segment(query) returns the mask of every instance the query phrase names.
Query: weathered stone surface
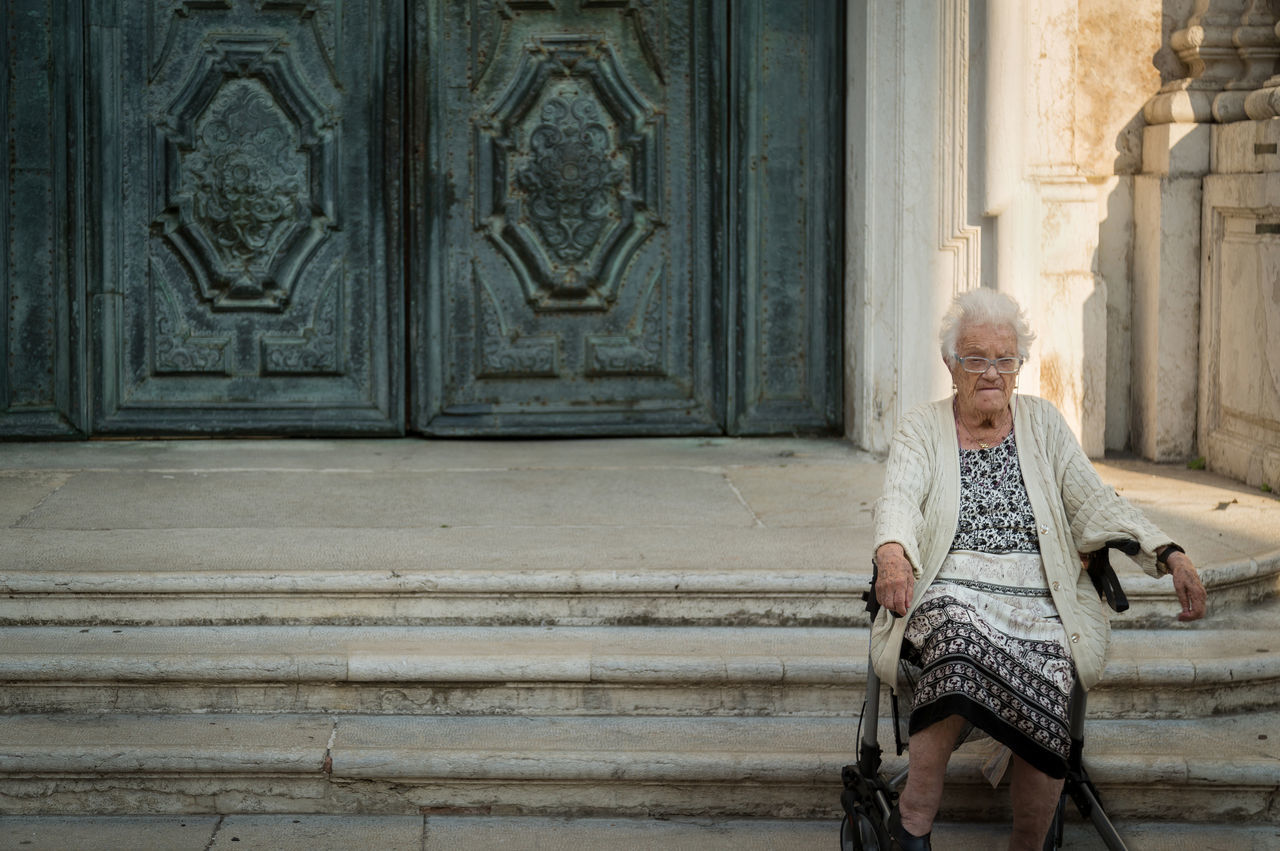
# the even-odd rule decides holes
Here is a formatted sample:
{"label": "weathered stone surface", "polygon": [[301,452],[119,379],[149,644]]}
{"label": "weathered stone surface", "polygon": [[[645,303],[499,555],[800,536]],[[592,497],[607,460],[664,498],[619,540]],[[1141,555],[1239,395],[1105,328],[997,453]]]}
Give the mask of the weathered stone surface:
{"label": "weathered stone surface", "polygon": [[16,525],[67,480],[68,476],[61,473],[26,473],[18,471],[5,471],[0,477],[0,526],[8,527]]}
{"label": "weathered stone surface", "polygon": [[875,458],[838,439],[773,437],[769,438],[642,438],[484,441],[399,439],[377,440],[343,440],[125,441],[61,443],[0,443],[0,460],[6,470],[76,470],[194,472],[231,472],[248,470],[357,472],[498,471],[517,469],[574,469],[624,466],[645,469],[757,466],[791,467],[813,465],[874,463]]}
{"label": "weathered stone surface", "polygon": [[271,849],[275,851],[314,851],[318,849],[365,848],[383,851],[421,851],[424,840],[424,819],[420,816],[375,816],[353,815],[334,816],[318,815],[288,817],[290,816],[231,815],[222,820],[206,851],[238,851],[251,848]]}
{"label": "weathered stone surface", "polygon": [[882,477],[881,466],[864,464],[819,467],[810,465],[788,470],[781,476],[776,468],[734,467],[725,472],[726,477],[740,495],[760,525],[768,527],[802,528],[869,529],[872,521],[873,494],[880,492]]}
{"label": "weathered stone surface", "polygon": [[74,716],[0,715],[0,724],[6,744],[0,756],[0,773],[10,776],[36,776],[63,773],[105,777],[138,775],[227,773],[315,774],[321,770],[334,721],[322,716],[293,716],[109,715],[102,714]]}
{"label": "weathered stone surface", "polygon": [[137,851],[207,851],[221,820],[215,815],[140,816],[105,817],[65,816],[0,816],[0,848],[17,851],[64,851],[68,849],[127,848]]}
{"label": "weathered stone surface", "polygon": [[[548,504],[555,505],[560,524],[567,526],[752,526],[753,517],[720,473],[683,469],[654,470],[594,468],[569,472],[536,470],[398,473],[261,472],[168,474],[155,472],[117,473],[82,472],[74,477],[21,522],[23,528],[94,529],[167,528],[439,528],[460,526],[514,528],[537,524],[546,518]],[[211,500],[211,492],[236,492],[236,500]]]}
{"label": "weathered stone surface", "polygon": [[1183,464],[1151,465],[1132,460],[1117,458],[1098,463],[1097,468],[1105,480],[1116,488],[1118,493],[1148,514],[1151,520],[1179,541],[1195,539],[1195,560],[1202,565],[1223,564],[1243,558],[1266,555],[1280,548],[1280,501],[1275,496],[1231,480],[1225,476],[1189,469]]}
{"label": "weathered stone surface", "polygon": [[1095,175],[1136,173],[1141,170],[1142,124],[1141,110],[1145,102],[1160,85],[1159,71],[1151,62],[1161,45],[1161,6],[1154,2],[1134,2],[1130,0],[1089,0],[1080,4],[1078,57],[1075,69],[1077,91],[1075,119],[1077,158],[1086,172]]}
{"label": "weathered stone surface", "polygon": [[[407,837],[413,823],[416,841],[427,851],[485,851],[510,848],[525,851],[558,851],[566,847],[696,848],[700,851],[808,851],[830,844],[836,828],[832,820],[503,817],[499,816],[343,816],[287,814],[219,817],[178,816],[142,817],[100,816],[0,816],[0,828],[26,851],[64,851],[68,848],[125,847],[142,851],[177,851],[206,848],[217,837],[214,848],[240,849],[231,839],[251,842],[267,836],[274,847],[289,848],[295,837],[305,839],[309,851],[343,851],[361,844],[350,837],[353,831],[387,842]],[[1280,835],[1276,827],[1160,822],[1119,821],[1118,829],[1131,851],[1166,851],[1171,848],[1231,848],[1243,851],[1271,851]],[[1002,824],[939,822],[934,825],[934,838],[953,851],[987,851],[1005,841],[1009,830]],[[1091,825],[1071,823],[1066,826],[1065,847],[1087,847],[1098,839]]]}
{"label": "weathered stone surface", "polygon": [[[360,713],[364,714],[497,715],[825,716],[839,718],[862,699],[866,672],[866,630],[798,628],[559,627],[247,627],[1,628],[0,709],[8,713],[92,712],[108,701],[115,712]],[[1104,679],[1090,698],[1093,717],[1183,717],[1280,705],[1280,645],[1265,621],[1249,628],[1117,630]]]}
{"label": "weathered stone surface", "polygon": [[[18,502],[25,527],[1,529],[0,621],[8,622],[121,623],[612,623],[859,624],[869,568],[869,507],[878,494],[881,465],[835,441],[728,441],[713,447],[694,441],[547,442],[537,464],[519,465],[510,445],[495,443],[493,463],[486,463],[482,444],[458,444],[455,459],[428,442],[397,442],[214,444],[122,444],[116,457],[97,445],[67,446],[69,456],[38,445],[0,445],[0,463],[42,484]],[[1267,527],[1275,500],[1210,473],[1109,461],[1098,470],[1214,571],[1280,549],[1280,538]],[[451,515],[504,492],[495,476],[523,496],[511,501],[523,527],[476,515],[445,529],[418,510],[421,501]],[[1255,597],[1274,591],[1270,557],[1254,566]],[[347,511],[345,499],[384,491],[410,502],[383,496]],[[150,489],[147,499],[118,498],[139,482]],[[449,478],[447,495],[427,488],[435,475]],[[290,490],[289,482],[330,485],[317,490]],[[1144,589],[1135,595],[1135,618],[1148,598]],[[619,497],[599,491],[609,482],[623,487]],[[69,483],[40,505],[54,482]],[[256,484],[266,489],[245,499]]]}
{"label": "weathered stone surface", "polygon": [[[274,847],[289,848],[295,837],[304,838],[308,851],[347,851],[362,844],[350,838],[353,831],[385,841],[409,836],[411,821],[416,829],[415,839],[425,851],[489,851],[493,849],[519,849],[523,851],[559,851],[567,846],[591,849],[613,847],[698,849],[702,851],[808,851],[831,844],[836,828],[832,820],[613,818],[568,818],[480,816],[343,816],[287,814],[220,817],[0,816],[0,829],[25,851],[64,851],[69,848],[107,847],[159,851],[205,848],[217,837],[215,848],[240,849],[232,840],[238,837],[244,842],[268,836]],[[1271,851],[1280,835],[1276,827],[1160,822],[1119,821],[1118,829],[1131,851],[1165,851],[1172,848],[1231,848],[1243,851]],[[953,851],[987,851],[1005,841],[1009,830],[1004,824],[965,824],[944,821],[934,824],[933,837]],[[1098,840],[1091,825],[1071,823],[1066,826],[1065,847],[1087,847]]]}
{"label": "weathered stone surface", "polygon": [[1205,179],[1204,259],[1202,265],[1201,344],[1198,434],[1200,448],[1210,467],[1253,485],[1280,490],[1280,291],[1276,280],[1280,269],[1280,223],[1274,213],[1280,197],[1280,158],[1275,155],[1277,135],[1271,121],[1257,121],[1215,129],[1215,173]]}

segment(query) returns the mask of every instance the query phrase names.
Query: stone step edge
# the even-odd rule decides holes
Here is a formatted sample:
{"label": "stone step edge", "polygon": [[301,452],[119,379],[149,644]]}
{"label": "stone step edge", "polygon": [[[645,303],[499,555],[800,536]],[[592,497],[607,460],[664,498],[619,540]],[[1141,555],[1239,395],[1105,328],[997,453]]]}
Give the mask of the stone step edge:
{"label": "stone step edge", "polygon": [[[789,719],[787,729],[805,728],[816,742],[848,741],[848,749],[776,748],[777,719],[732,719],[735,749],[698,749],[693,742],[681,741],[679,749],[625,748],[626,732],[634,736],[654,728],[654,720],[610,719],[592,726],[611,729],[610,747],[577,749],[441,747],[437,741],[417,748],[400,740],[377,746],[344,743],[343,726],[364,724],[385,731],[399,721],[423,721],[385,717],[335,717],[328,741],[318,739],[304,746],[289,743],[276,734],[296,722],[309,723],[317,730],[327,725],[325,716],[280,716],[267,725],[250,715],[259,738],[238,733],[233,747],[223,740],[202,746],[197,732],[210,722],[208,716],[166,717],[166,723],[191,726],[191,738],[172,744],[138,744],[136,739],[91,741],[85,734],[96,722],[147,730],[148,716],[59,716],[43,719],[43,727],[62,731],[68,744],[23,741],[11,723],[0,723],[6,741],[0,756],[0,781],[47,776],[56,777],[272,775],[347,780],[378,780],[408,783],[521,781],[582,783],[769,783],[838,784],[842,767],[854,761],[856,723],[847,719]],[[1158,780],[1162,788],[1276,788],[1278,758],[1248,753],[1243,747],[1234,752],[1196,753],[1191,755],[1109,752],[1085,755],[1091,778],[1102,787],[1141,785]],[[962,785],[989,785],[981,770],[986,753],[962,750],[953,755],[948,769],[949,782]],[[557,724],[582,724],[581,719],[500,719],[480,720],[470,726],[492,725],[495,741],[504,741],[505,728],[517,723],[533,738]],[[724,718],[709,722],[663,719],[663,723],[693,730],[702,725],[730,726]],[[894,757],[890,745],[883,770],[891,775],[905,764],[905,757]],[[217,722],[230,729],[238,716],[217,716]]]}
{"label": "stone step edge", "polygon": [[[61,571],[52,568],[39,571],[0,571],[0,594],[279,594],[304,592],[342,594],[474,594],[485,593],[566,594],[617,593],[623,591],[647,594],[732,593],[745,588],[772,593],[863,593],[870,583],[870,573],[861,569],[845,569],[825,565],[812,568],[752,568],[730,569],[684,568],[623,569],[485,568],[419,571],[399,569],[282,569],[260,568],[212,571]],[[1198,566],[1207,589],[1225,589],[1280,575],[1280,548],[1251,557]],[[1174,597],[1169,580],[1152,578],[1133,566],[1116,569],[1129,596]]]}
{"label": "stone step edge", "polygon": [[[869,586],[870,573],[825,567],[809,569],[677,570],[591,570],[468,569],[450,572],[432,571],[318,570],[171,571],[139,573],[131,571],[0,571],[0,593],[11,595],[122,595],[239,594],[281,596],[294,594],[373,595],[426,595],[521,594],[538,595],[635,594],[684,596],[694,594],[748,596],[752,594],[839,595],[859,597]],[[1214,592],[1280,580],[1280,553],[1279,549],[1259,556],[1199,567],[1210,596]],[[1168,580],[1150,577],[1134,568],[1126,567],[1118,571],[1129,598],[1177,599]]]}
{"label": "stone step edge", "polygon": [[[329,683],[644,683],[683,684],[734,683],[862,685],[867,675],[866,628],[760,627],[608,627],[508,628],[432,627],[419,630],[401,627],[126,627],[98,640],[93,630],[68,627],[0,627],[0,646],[14,647],[18,642],[56,645],[59,638],[84,638],[87,646],[77,652],[65,646],[38,652],[11,649],[0,657],[0,681],[9,686],[39,683]],[[1144,688],[1172,684],[1193,689],[1280,681],[1280,649],[1270,649],[1273,636],[1260,630],[1199,630],[1193,636],[1202,648],[1211,637],[1231,642],[1240,652],[1197,657],[1157,656],[1136,657],[1132,649],[1139,643],[1159,643],[1159,636],[1128,629],[1116,632],[1101,689]],[[670,638],[680,651],[597,649],[604,639],[623,637],[631,630]],[[777,634],[792,647],[846,647],[848,652],[734,650],[750,638]],[[230,635],[258,649],[209,647],[211,638],[225,639]],[[260,648],[283,637],[297,643],[271,652]],[[154,650],[157,638],[169,640],[181,650]],[[522,648],[521,656],[497,651],[514,642]],[[113,641],[111,649],[91,646],[97,640]]]}

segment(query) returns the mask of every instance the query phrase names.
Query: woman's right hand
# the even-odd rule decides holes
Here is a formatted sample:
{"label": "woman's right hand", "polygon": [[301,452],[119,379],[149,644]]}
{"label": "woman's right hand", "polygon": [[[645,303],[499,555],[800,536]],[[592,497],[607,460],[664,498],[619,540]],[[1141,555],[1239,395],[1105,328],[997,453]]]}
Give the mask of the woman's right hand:
{"label": "woman's right hand", "polygon": [[892,542],[881,545],[876,551],[875,558],[877,569],[877,577],[875,589],[876,597],[880,604],[899,616],[905,615],[912,603],[915,581],[914,572],[900,544]]}

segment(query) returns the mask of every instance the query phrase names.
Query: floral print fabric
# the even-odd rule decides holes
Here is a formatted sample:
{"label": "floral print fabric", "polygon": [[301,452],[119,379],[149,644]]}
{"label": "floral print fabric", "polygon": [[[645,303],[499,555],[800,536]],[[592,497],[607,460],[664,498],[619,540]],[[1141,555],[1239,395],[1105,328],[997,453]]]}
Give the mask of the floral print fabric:
{"label": "floral print fabric", "polygon": [[961,493],[957,529],[951,551],[966,550],[993,553],[1039,553],[1039,545],[1036,524],[1019,466],[1015,437],[1012,431],[999,445],[990,449],[960,450]]}

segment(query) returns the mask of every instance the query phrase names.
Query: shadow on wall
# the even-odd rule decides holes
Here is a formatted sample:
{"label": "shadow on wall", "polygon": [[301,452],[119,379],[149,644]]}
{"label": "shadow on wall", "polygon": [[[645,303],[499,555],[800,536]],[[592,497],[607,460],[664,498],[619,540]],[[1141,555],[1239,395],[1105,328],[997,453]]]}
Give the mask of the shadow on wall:
{"label": "shadow on wall", "polygon": [[[1097,169],[1101,204],[1095,271],[1098,289],[1084,306],[1085,344],[1106,335],[1105,388],[1099,401],[1105,401],[1105,445],[1108,451],[1131,450],[1164,460],[1185,460],[1195,455],[1197,303],[1179,305],[1182,323],[1161,325],[1160,289],[1151,285],[1170,272],[1199,277],[1199,187],[1186,185],[1176,187],[1184,213],[1171,218],[1163,215],[1160,175],[1144,175],[1144,104],[1166,84],[1187,77],[1188,70],[1171,46],[1171,39],[1194,11],[1195,0],[1169,0],[1141,3],[1093,0],[1081,6],[1080,84],[1084,89],[1079,120],[1096,122],[1093,128],[1083,127],[1081,152],[1087,168]],[[1189,381],[1180,400],[1155,399],[1154,372],[1162,362],[1167,370],[1171,354],[1181,360],[1177,368]],[[1175,240],[1155,238],[1141,232],[1143,222],[1179,229]],[[1162,404],[1160,434],[1153,432],[1143,413]],[[1160,335],[1175,335],[1183,339],[1171,346],[1161,344]],[[1146,165],[1148,171],[1161,171],[1159,163]],[[1167,254],[1170,247],[1176,248],[1177,258]],[[1089,133],[1096,134],[1091,152]]]}
{"label": "shadow on wall", "polygon": [[[1107,288],[1107,447],[1129,448],[1149,459],[1181,462],[1201,455],[1209,468],[1258,487],[1280,489],[1280,287],[1280,222],[1272,199],[1280,188],[1280,174],[1264,143],[1280,143],[1280,124],[1244,118],[1241,99],[1280,68],[1274,57],[1264,66],[1244,50],[1221,49],[1269,36],[1276,8],[1234,0],[1167,0],[1149,5],[1159,15],[1159,41],[1143,57],[1145,68],[1131,70],[1150,81],[1147,95],[1124,105],[1127,119],[1111,141],[1114,177],[1107,189],[1106,216],[1100,224],[1098,274]],[[1175,34],[1194,22],[1205,27],[1184,51],[1192,67],[1184,64],[1170,45]],[[1192,123],[1187,85],[1200,99],[1197,116],[1212,96],[1221,122]],[[1147,126],[1142,107],[1159,92],[1146,111],[1157,123]],[[1114,6],[1114,0],[1088,0],[1093,8]],[[1082,56],[1091,34],[1081,32]]]}

